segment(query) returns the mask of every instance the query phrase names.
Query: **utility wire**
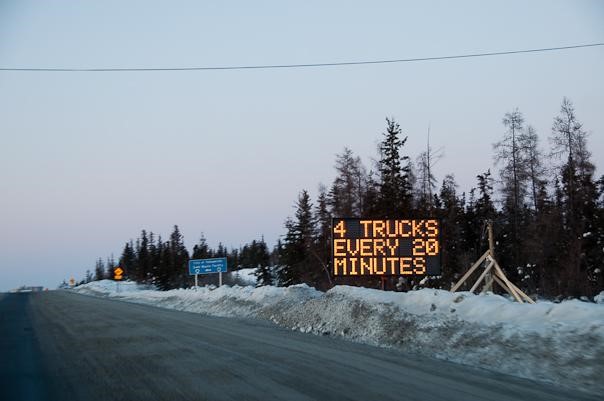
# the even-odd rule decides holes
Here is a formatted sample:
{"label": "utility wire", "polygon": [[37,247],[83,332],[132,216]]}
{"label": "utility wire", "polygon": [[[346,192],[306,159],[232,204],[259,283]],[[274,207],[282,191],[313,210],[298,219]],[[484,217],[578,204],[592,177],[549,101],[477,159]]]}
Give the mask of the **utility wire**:
{"label": "utility wire", "polygon": [[336,62],[297,64],[249,65],[234,66],[182,67],[150,68],[22,68],[0,67],[0,71],[35,72],[147,72],[170,71],[200,71],[223,70],[278,69],[311,68],[366,65],[403,63],[445,60],[483,57],[548,52],[591,47],[604,46],[604,43],[593,43],[589,44],[585,44],[566,46],[508,51],[480,53],[473,53],[467,54],[429,57],[382,60],[375,60]]}

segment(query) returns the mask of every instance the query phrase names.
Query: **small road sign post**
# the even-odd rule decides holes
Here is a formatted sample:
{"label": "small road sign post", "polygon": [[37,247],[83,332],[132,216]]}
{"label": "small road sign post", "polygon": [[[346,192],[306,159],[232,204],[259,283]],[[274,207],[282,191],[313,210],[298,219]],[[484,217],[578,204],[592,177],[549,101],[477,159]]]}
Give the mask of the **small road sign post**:
{"label": "small road sign post", "polygon": [[116,267],[115,267],[113,271],[114,275],[114,279],[116,282],[116,292],[120,292],[119,282],[123,279],[123,274],[124,272],[122,268],[118,266]]}
{"label": "small road sign post", "polygon": [[189,270],[189,274],[195,276],[195,286],[197,289],[198,283],[198,274],[208,274],[219,273],[219,286],[223,285],[222,284],[222,273],[227,271],[227,258],[211,258],[209,259],[202,259],[190,260],[188,266]]}

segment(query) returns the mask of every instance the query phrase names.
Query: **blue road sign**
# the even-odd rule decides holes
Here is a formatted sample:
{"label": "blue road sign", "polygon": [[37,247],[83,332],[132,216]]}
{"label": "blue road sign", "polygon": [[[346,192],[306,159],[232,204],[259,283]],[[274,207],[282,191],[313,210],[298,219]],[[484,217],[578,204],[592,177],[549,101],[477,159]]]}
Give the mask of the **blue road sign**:
{"label": "blue road sign", "polygon": [[203,274],[218,273],[222,273],[227,272],[227,258],[213,258],[211,259],[205,259],[189,260],[188,266],[190,275]]}

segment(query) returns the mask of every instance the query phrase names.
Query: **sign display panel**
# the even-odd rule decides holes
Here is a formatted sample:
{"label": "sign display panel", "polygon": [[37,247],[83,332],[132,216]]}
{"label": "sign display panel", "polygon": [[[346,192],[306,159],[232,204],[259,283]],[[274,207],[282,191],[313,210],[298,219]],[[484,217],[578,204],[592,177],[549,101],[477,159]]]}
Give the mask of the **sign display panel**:
{"label": "sign display panel", "polygon": [[123,279],[123,274],[124,272],[122,268],[118,266],[114,270],[114,280],[118,281]]}
{"label": "sign display panel", "polygon": [[189,260],[188,266],[190,275],[202,274],[223,273],[227,271],[227,258],[212,258],[210,259],[205,259]]}
{"label": "sign display panel", "polygon": [[332,266],[334,276],[408,276],[439,275],[441,270],[440,222],[434,219],[394,220],[385,220],[346,218],[334,218],[332,222]]}

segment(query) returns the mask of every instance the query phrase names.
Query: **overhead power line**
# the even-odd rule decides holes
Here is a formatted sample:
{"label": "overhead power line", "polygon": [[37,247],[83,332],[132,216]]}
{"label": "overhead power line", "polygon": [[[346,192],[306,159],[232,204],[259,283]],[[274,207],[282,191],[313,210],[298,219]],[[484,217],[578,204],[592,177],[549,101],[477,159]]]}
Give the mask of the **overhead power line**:
{"label": "overhead power line", "polygon": [[446,60],[507,55],[548,52],[591,47],[604,46],[604,43],[592,43],[575,45],[544,48],[517,50],[495,52],[473,53],[468,54],[426,57],[379,60],[369,60],[319,63],[287,64],[251,65],[211,66],[168,67],[118,68],[35,68],[23,67],[19,68],[11,67],[0,67],[0,71],[35,72],[148,72],[171,71],[201,71],[224,70],[277,69],[312,68],[383,64],[405,63],[416,62]]}

